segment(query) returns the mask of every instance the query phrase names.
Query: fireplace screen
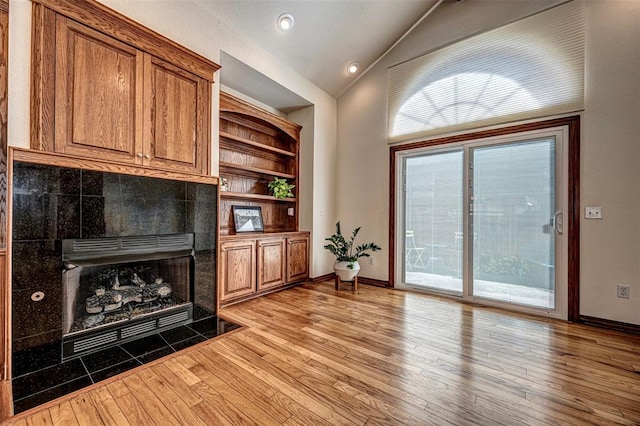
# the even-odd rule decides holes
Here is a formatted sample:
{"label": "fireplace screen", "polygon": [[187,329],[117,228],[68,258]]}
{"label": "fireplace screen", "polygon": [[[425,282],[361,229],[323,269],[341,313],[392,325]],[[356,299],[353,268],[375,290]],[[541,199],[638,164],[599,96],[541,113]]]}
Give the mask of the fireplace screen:
{"label": "fireplace screen", "polygon": [[179,235],[108,238],[85,240],[63,240],[64,281],[63,344],[65,355],[72,355],[101,346],[114,343],[142,333],[188,321],[192,318],[193,278],[193,234],[180,234]]}

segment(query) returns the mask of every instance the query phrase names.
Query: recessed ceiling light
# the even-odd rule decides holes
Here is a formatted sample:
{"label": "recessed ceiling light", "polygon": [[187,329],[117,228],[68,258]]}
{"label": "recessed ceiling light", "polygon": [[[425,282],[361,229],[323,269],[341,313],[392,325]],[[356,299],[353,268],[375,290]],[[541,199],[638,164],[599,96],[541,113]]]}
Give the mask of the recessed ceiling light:
{"label": "recessed ceiling light", "polygon": [[293,27],[294,23],[294,17],[289,13],[284,13],[279,16],[277,20],[277,24],[278,28],[282,31],[288,31]]}
{"label": "recessed ceiling light", "polygon": [[359,64],[355,62],[350,64],[349,64],[347,68],[347,73],[350,74],[356,74],[359,68]]}

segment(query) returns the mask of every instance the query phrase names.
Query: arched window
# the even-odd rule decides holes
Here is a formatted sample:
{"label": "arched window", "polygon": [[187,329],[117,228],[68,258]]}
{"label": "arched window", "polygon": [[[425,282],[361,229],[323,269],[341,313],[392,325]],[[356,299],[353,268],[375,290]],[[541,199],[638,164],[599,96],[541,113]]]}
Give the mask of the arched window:
{"label": "arched window", "polygon": [[409,140],[431,135],[577,111],[584,108],[584,18],[582,1],[575,1],[461,41],[389,69],[388,138],[390,143]]}
{"label": "arched window", "polygon": [[538,109],[540,104],[530,92],[515,81],[496,74],[482,73],[463,73],[443,78],[430,84],[410,97],[397,112],[392,133],[394,135],[404,132],[417,133],[439,128],[444,128],[464,123],[475,122],[520,112]]}

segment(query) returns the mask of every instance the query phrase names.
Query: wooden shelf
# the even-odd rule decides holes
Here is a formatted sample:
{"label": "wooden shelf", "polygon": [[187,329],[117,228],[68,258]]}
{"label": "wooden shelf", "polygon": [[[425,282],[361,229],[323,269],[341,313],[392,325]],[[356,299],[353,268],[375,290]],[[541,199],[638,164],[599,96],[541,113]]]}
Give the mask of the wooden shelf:
{"label": "wooden shelf", "polygon": [[224,132],[220,132],[220,137],[235,141],[250,146],[266,151],[275,153],[291,157],[296,157],[296,153],[263,144],[259,142],[254,141],[237,136]]}
{"label": "wooden shelf", "polygon": [[292,202],[296,202],[298,200],[295,198],[291,198],[279,199],[273,196],[259,194],[241,193],[224,191],[220,191],[220,198],[247,199],[252,199],[270,201]]}
{"label": "wooden shelf", "polygon": [[275,176],[283,178],[292,179],[296,179],[296,175],[285,173],[253,167],[243,165],[224,162],[220,162],[219,165],[221,169],[224,168],[231,170],[247,171],[266,175],[271,176]]}

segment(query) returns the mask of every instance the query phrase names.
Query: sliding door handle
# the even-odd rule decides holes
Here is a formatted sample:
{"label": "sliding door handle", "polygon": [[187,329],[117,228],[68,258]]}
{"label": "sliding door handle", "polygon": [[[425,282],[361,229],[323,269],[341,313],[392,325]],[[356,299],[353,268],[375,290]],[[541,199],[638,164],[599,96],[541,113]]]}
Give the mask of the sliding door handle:
{"label": "sliding door handle", "polygon": [[559,212],[556,212],[553,218],[553,226],[555,231],[558,235],[562,235],[563,233],[563,215],[562,211],[557,211]]}

